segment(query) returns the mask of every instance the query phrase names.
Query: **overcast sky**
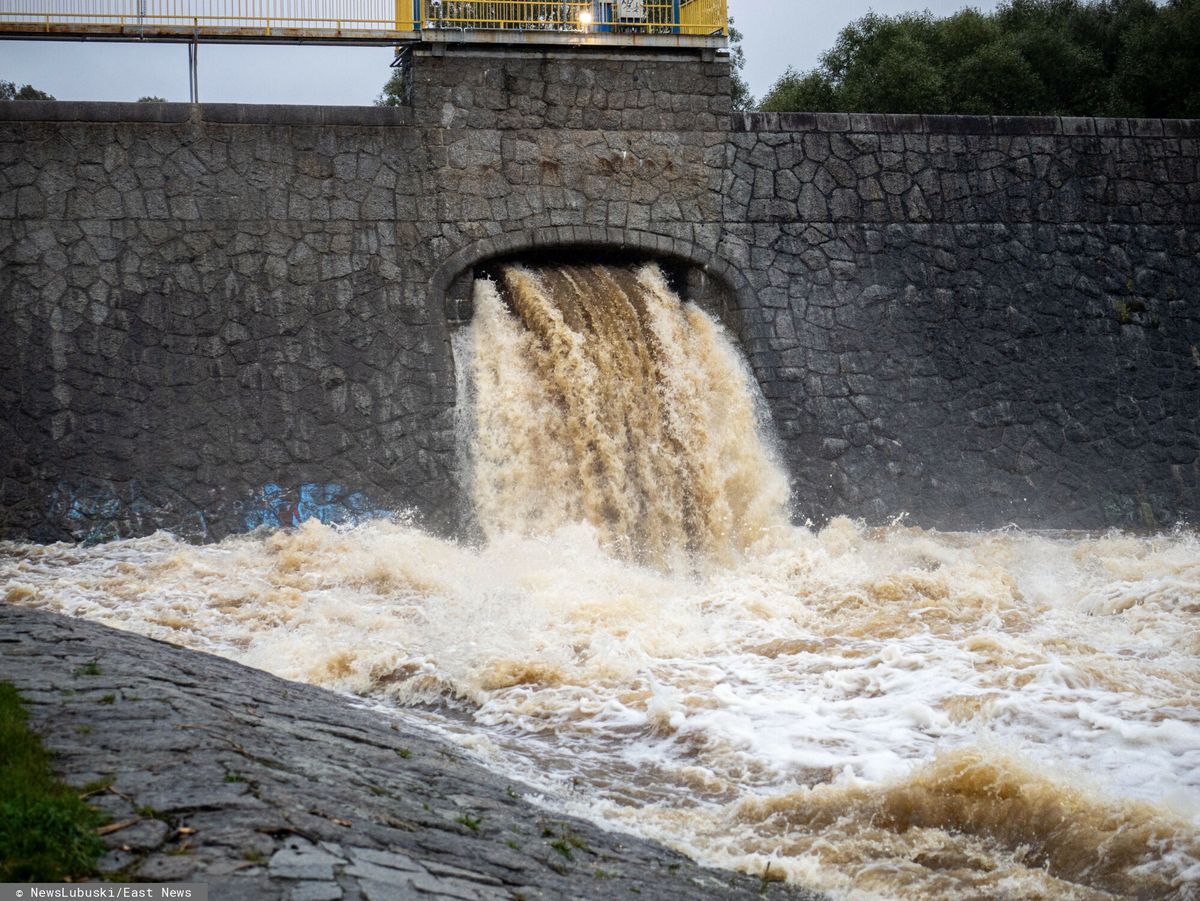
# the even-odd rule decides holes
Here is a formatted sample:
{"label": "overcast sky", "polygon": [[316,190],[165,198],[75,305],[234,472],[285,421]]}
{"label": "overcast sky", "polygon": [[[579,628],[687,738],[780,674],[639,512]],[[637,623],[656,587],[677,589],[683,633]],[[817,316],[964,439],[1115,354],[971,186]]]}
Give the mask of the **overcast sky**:
{"label": "overcast sky", "polygon": [[[202,101],[220,102],[335,104],[370,104],[389,75],[391,48],[202,45],[200,51],[200,92]],[[24,41],[0,41],[0,79],[31,84],[61,99],[130,101],[149,94],[177,102],[188,99],[186,52],[185,45]],[[845,24],[872,9],[884,15],[927,8],[942,16],[968,5],[991,10],[996,2],[965,3],[960,0],[848,0],[830,3],[811,0],[730,0],[731,11],[743,36],[748,61],[745,73],[756,96],[764,94],[788,66],[810,69]]]}

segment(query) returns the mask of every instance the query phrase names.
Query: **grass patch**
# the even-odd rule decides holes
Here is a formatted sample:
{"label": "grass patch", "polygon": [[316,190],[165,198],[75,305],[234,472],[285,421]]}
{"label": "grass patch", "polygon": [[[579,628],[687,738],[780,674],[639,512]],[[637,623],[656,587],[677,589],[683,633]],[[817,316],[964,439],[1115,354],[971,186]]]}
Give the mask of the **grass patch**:
{"label": "grass patch", "polygon": [[[559,823],[560,831],[556,840],[547,844],[567,861],[574,861],[573,851],[578,850],[589,854],[591,850],[584,839],[578,835],[565,824]],[[544,839],[557,835],[547,824],[543,823],[542,835]]]}
{"label": "grass patch", "polygon": [[115,778],[110,775],[87,783],[80,791],[80,796],[85,797],[103,792],[112,786],[115,782]]}
{"label": "grass patch", "polygon": [[49,882],[92,874],[103,847],[94,830],[102,820],[101,815],[87,806],[75,791],[58,780],[51,769],[49,754],[27,724],[27,716],[14,685],[0,682],[0,882],[28,881]]}
{"label": "grass patch", "polygon": [[456,818],[455,822],[475,832],[479,830],[481,823],[481,819],[465,812],[464,814]]}

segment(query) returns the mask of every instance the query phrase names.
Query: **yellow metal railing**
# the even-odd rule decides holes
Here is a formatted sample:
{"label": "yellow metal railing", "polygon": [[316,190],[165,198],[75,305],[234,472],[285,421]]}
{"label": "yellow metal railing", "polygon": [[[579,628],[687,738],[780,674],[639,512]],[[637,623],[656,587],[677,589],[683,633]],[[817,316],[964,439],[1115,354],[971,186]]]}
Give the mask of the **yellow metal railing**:
{"label": "yellow metal railing", "polygon": [[473,0],[423,0],[423,26],[434,28],[485,28],[566,31],[574,31],[580,29],[580,14],[592,8],[590,0],[504,0],[500,2],[477,2]]}
{"label": "yellow metal railing", "polygon": [[260,36],[375,36],[412,38],[423,29],[550,31],[575,34],[715,36],[727,34],[727,0],[0,0],[0,31],[55,34],[90,33],[194,33],[198,39],[207,35]]}
{"label": "yellow metal railing", "polygon": [[689,0],[681,5],[680,33],[693,35],[728,34],[728,23],[727,0]]}
{"label": "yellow metal railing", "polygon": [[727,0],[422,0],[423,25],[434,28],[550,30],[592,33],[723,35],[727,33]]}

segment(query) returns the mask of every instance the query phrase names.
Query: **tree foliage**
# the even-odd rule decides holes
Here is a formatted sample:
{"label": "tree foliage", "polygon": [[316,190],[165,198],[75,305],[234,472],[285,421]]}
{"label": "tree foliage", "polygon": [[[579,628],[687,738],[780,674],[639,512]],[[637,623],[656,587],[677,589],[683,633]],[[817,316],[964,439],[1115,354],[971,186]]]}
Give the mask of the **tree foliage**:
{"label": "tree foliage", "polygon": [[53,96],[37,89],[28,84],[18,85],[13,82],[0,80],[0,101],[9,100],[56,100]]}
{"label": "tree foliage", "polygon": [[729,53],[731,82],[732,104],[735,110],[748,110],[753,108],[754,100],[747,82],[742,74],[742,70],[746,63],[745,53],[741,43],[743,39],[743,35],[735,26],[732,16],[729,20]]}
{"label": "tree foliage", "polygon": [[393,68],[391,73],[381,92],[375,100],[375,105],[383,107],[395,107],[403,104],[406,73],[398,68]]}
{"label": "tree foliage", "polygon": [[815,69],[803,73],[790,68],[763,99],[761,109],[769,111],[1141,116],[1150,117],[1200,117],[1200,0],[1169,0],[1161,6],[1150,0],[1008,0],[989,15],[969,8],[941,20],[927,12],[888,17],[871,13],[845,27]]}

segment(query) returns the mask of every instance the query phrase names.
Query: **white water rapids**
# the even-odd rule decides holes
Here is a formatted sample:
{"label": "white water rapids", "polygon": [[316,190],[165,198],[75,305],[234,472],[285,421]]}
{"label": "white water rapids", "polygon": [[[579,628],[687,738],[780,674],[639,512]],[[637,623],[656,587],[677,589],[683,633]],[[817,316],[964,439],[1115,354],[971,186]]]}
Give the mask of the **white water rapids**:
{"label": "white water rapids", "polygon": [[333,528],[316,522],[195,547],[164,533],[95,546],[0,544],[0,589],[7,602],[50,609],[220,654],[289,677],[413,708],[493,766],[539,786],[548,804],[668,843],[706,863],[780,875],[844,898],[1200,898],[1200,542],[1194,533],[1065,537],[1018,532],[942,533],[900,526],[873,530],[840,518],[816,532],[787,523],[785,481],[760,433],[751,378],[719,325],[672,296],[655,268],[506,269],[503,286],[478,285],[476,321],[457,347],[465,406],[464,428],[482,542],[447,542],[396,520]]}

